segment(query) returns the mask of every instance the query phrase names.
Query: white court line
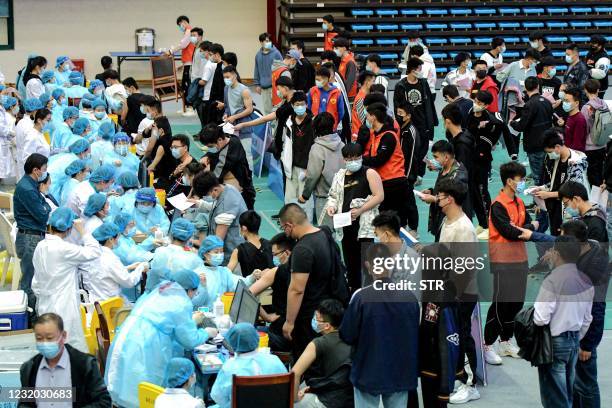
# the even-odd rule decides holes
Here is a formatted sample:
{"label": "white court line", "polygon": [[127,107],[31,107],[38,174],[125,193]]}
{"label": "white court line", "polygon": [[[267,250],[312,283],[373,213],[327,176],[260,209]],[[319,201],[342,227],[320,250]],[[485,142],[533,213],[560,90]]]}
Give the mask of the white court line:
{"label": "white court line", "polygon": [[278,225],[266,214],[264,210],[257,211],[267,223],[273,228],[276,233],[280,233],[280,229]]}

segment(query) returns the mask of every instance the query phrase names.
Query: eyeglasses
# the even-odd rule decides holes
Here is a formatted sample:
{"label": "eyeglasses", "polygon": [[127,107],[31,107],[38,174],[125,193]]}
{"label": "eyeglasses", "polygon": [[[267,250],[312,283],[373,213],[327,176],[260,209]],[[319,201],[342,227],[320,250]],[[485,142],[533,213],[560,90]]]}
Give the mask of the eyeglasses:
{"label": "eyeglasses", "polygon": [[285,252],[286,252],[286,250],[282,250],[276,253],[272,252],[273,257],[274,256],[278,256]]}

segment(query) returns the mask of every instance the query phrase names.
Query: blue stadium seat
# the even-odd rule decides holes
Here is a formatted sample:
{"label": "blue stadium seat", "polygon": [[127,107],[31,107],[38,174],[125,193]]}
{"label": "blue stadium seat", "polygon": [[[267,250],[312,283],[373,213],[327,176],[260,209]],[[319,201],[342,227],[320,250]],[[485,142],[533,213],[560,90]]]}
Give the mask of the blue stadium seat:
{"label": "blue stadium seat", "polygon": [[594,26],[599,28],[606,27],[612,27],[612,20],[607,20],[609,21],[597,21],[593,22]]}
{"label": "blue stadium seat", "polygon": [[513,58],[518,58],[520,57],[520,53],[517,51],[507,51],[504,53],[504,57]]}
{"label": "blue stadium seat", "polygon": [[579,56],[584,57],[587,55],[588,51],[586,50],[581,50],[583,51],[579,51]]}
{"label": "blue stadium seat", "polygon": [[448,10],[444,8],[433,8],[431,9],[425,9],[425,13],[428,15],[430,15],[443,16],[448,14]]}
{"label": "blue stadium seat", "polygon": [[472,28],[472,24],[470,23],[450,23],[450,27],[453,29],[470,29]]}
{"label": "blue stadium seat", "polygon": [[450,40],[451,44],[467,44],[471,43],[471,39],[468,37],[451,37]]}
{"label": "blue stadium seat", "polygon": [[528,21],[526,22],[522,22],[522,26],[525,28],[542,28],[544,27],[544,23],[543,22],[535,21]]}
{"label": "blue stadium seat", "polygon": [[529,37],[525,36],[522,36],[521,38],[522,42],[527,43],[530,41]]}
{"label": "blue stadium seat", "polygon": [[569,9],[566,7],[547,7],[548,13],[551,14],[564,14],[569,12]]}
{"label": "blue stadium seat", "polygon": [[397,39],[387,38],[380,38],[375,40],[376,44],[381,45],[396,45],[398,44],[398,40]]}
{"label": "blue stadium seat", "polygon": [[436,72],[439,73],[444,73],[448,72],[448,68],[446,67],[436,67]]}
{"label": "blue stadium seat", "polygon": [[543,14],[545,11],[546,10],[542,7],[523,7],[523,13],[529,15],[539,14]]}
{"label": "blue stadium seat", "polygon": [[432,58],[437,59],[435,60],[445,59],[447,58],[447,54],[444,52],[431,52],[430,54]]}
{"label": "blue stadium seat", "polygon": [[570,35],[569,37],[570,41],[577,43],[585,43],[590,41],[590,37],[585,35]]}
{"label": "blue stadium seat", "polygon": [[592,24],[591,23],[590,21],[570,21],[569,23],[572,28],[590,28]]}
{"label": "blue stadium seat", "polygon": [[371,24],[352,24],[351,26],[353,31],[364,31],[373,30],[374,28],[375,27]]}
{"label": "blue stadium seat", "polygon": [[505,29],[516,28],[520,28],[520,23],[518,22],[513,22],[509,21],[507,22],[499,22],[497,23],[499,27],[500,28]]}
{"label": "blue stadium seat", "polygon": [[358,9],[354,9],[350,11],[353,16],[372,16],[374,13],[374,11],[372,10]]}
{"label": "blue stadium seat", "polygon": [[499,13],[503,15],[515,15],[520,14],[521,10],[520,8],[516,7],[500,7],[499,9]]}
{"label": "blue stadium seat", "polygon": [[446,38],[434,37],[429,37],[431,38],[426,38],[425,41],[427,44],[438,45],[443,45],[448,43],[448,41]]}
{"label": "blue stadium seat", "polygon": [[514,44],[522,42],[520,37],[502,37],[506,43],[510,44]]}
{"label": "blue stadium seat", "polygon": [[375,42],[371,39],[358,39],[356,38],[351,40],[352,44],[355,45],[361,46],[368,45],[373,45],[374,43]]}
{"label": "blue stadium seat", "polygon": [[381,68],[381,71],[385,73],[386,74],[395,74],[399,72],[400,71],[396,68]]}
{"label": "blue stadium seat", "polygon": [[398,24],[376,24],[376,28],[379,30],[398,30],[399,26]]}
{"label": "blue stadium seat", "polygon": [[548,21],[545,23],[548,28],[555,29],[567,28],[568,27],[568,23],[563,21]]}
{"label": "blue stadium seat", "polygon": [[560,51],[560,50],[558,51],[552,51],[553,58],[554,57],[558,57],[556,58],[563,57],[565,56],[565,51]]}
{"label": "blue stadium seat", "polygon": [[475,37],[473,41],[477,44],[490,44],[492,40],[492,37]]}
{"label": "blue stadium seat", "polygon": [[452,8],[451,7],[450,12],[452,15],[470,15],[472,14],[472,10],[469,8]]}
{"label": "blue stadium seat", "polygon": [[[605,36],[606,40],[609,42],[611,42],[612,40],[612,36]],[[609,56],[611,52],[612,51],[608,51]]]}
{"label": "blue stadium seat", "polygon": [[571,12],[577,14],[587,14],[592,12],[592,8],[590,7],[577,6],[573,7],[570,7]]}
{"label": "blue stadium seat", "polygon": [[402,30],[421,30],[423,29],[423,25],[420,23],[404,23],[400,25],[400,26]]}
{"label": "blue stadium seat", "polygon": [[566,71],[568,67],[567,65],[559,65],[555,67],[557,71]]}
{"label": "blue stadium seat", "polygon": [[596,13],[606,13],[604,14],[612,13],[612,7],[608,6],[596,6],[595,5],[594,10]]}
{"label": "blue stadium seat", "polygon": [[449,52],[449,58],[453,59],[453,57],[454,59],[457,54],[458,56],[458,52]]}
{"label": "blue stadium seat", "polygon": [[423,14],[423,10],[419,9],[414,9],[410,8],[412,9],[403,9],[401,10],[401,14],[405,16],[419,16]]}
{"label": "blue stadium seat", "polygon": [[491,29],[496,27],[496,24],[492,22],[475,22],[474,25],[475,28],[480,29]]}
{"label": "blue stadium seat", "polygon": [[478,7],[480,8],[475,8],[474,11],[476,15],[492,15],[496,14],[497,10],[495,8],[485,7]]}
{"label": "blue stadium seat", "polygon": [[425,23],[425,27],[428,29],[432,30],[437,29],[443,30],[448,28],[447,24],[445,23]]}
{"label": "blue stadium seat", "polygon": [[568,38],[566,36],[562,36],[550,35],[551,36],[546,36],[547,40],[552,43],[566,43]]}
{"label": "blue stadium seat", "polygon": [[382,60],[393,60],[399,57],[398,56],[396,53],[380,53],[379,55]]}
{"label": "blue stadium seat", "polygon": [[395,16],[399,14],[398,10],[392,9],[377,9],[376,12],[377,15],[382,16]]}

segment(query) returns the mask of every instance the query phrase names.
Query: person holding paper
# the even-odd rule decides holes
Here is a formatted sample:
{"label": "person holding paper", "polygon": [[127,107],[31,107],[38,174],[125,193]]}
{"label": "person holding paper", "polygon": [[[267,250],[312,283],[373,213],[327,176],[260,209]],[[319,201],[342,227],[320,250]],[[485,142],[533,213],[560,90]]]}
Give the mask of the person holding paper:
{"label": "person holding paper", "polygon": [[572,181],[568,181],[559,188],[558,194],[567,215],[573,218],[579,218],[587,225],[589,233],[589,238],[597,241],[601,243],[607,243],[609,239],[606,226],[607,218],[606,209],[596,202],[589,201],[589,196],[587,190],[583,184]]}
{"label": "person holding paper", "polygon": [[334,177],[325,206],[325,210],[330,217],[334,217],[334,224],[336,224],[336,217],[341,214],[349,215],[349,225],[336,229],[337,237],[342,243],[344,258],[347,269],[347,275],[349,286],[353,292],[362,287],[361,283],[361,248],[365,242],[372,242],[375,237],[372,221],[378,214],[378,208],[384,199],[384,192],[381,177],[375,170],[362,165],[362,146],[356,143],[352,143],[342,147],[342,154],[345,163],[344,168],[339,170]]}

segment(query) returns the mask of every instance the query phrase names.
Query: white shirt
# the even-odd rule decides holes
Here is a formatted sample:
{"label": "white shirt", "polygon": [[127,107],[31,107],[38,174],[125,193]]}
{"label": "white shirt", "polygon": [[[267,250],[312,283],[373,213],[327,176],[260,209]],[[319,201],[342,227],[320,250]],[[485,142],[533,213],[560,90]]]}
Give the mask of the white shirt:
{"label": "white shirt", "polygon": [[87,180],[84,180],[77,185],[73,190],[70,195],[66,204],[70,208],[80,217],[82,216],[85,207],[90,196],[94,194],[95,190],[91,183]]}
{"label": "white shirt", "polygon": [[89,293],[91,302],[98,301],[102,301],[112,297],[121,296],[121,288],[132,288],[140,281],[142,274],[142,268],[138,268],[134,271],[130,273],[111,249],[103,246],[101,249],[101,254],[99,258],[91,263],[95,272],[90,275],[90,289]]}
{"label": "white shirt", "polygon": [[209,62],[202,57],[203,52],[197,45],[193,55],[193,61],[192,66],[190,70],[190,81],[192,82],[203,77],[204,68]]}
{"label": "white shirt", "polygon": [[50,147],[45,138],[42,132],[38,131],[36,128],[32,127],[26,133],[23,139],[21,154],[19,157],[18,166],[22,168],[25,162],[30,155],[34,153],[39,153],[48,158],[50,154]]}
{"label": "white shirt", "polygon": [[449,85],[456,85],[460,96],[465,98],[469,98],[472,85],[475,79],[475,75],[474,71],[470,69],[466,69],[463,74],[458,71],[458,69],[454,69],[449,72],[445,78],[442,83],[442,87]]}
{"label": "white shirt", "polygon": [[374,84],[380,84],[384,86],[385,90],[385,96],[388,89],[388,79],[386,76],[382,75],[376,75],[374,82]]}
{"label": "white shirt", "polygon": [[32,289],[37,298],[36,308],[38,315],[51,312],[58,314],[63,317],[65,330],[68,334],[68,343],[81,351],[88,353],[88,348],[86,344],[81,321],[79,292],[78,294],[77,268],[79,264],[93,260],[101,255],[99,243],[90,235],[83,236],[84,246],[74,245],[55,235],[47,234],[45,239],[39,242],[34,252],[32,261],[34,268],[34,274],[32,282]]}
{"label": "white shirt", "polygon": [[206,81],[206,84],[204,88],[203,99],[204,101],[208,101],[210,99],[210,95],[213,81],[214,74],[217,67],[217,63],[212,62],[208,62],[204,68],[202,79]]}
{"label": "white shirt", "polygon": [[449,242],[478,242],[474,227],[470,219],[463,213],[460,218],[451,223],[448,223],[448,219],[445,217],[442,224],[439,241],[440,243]]}
{"label": "white shirt", "polygon": [[46,90],[41,80],[36,78],[32,78],[27,82],[26,87],[26,98],[39,98],[43,94],[44,94]]}
{"label": "white shirt", "polygon": [[21,160],[25,136],[28,130],[32,128],[34,124],[32,120],[27,113],[15,126],[15,141],[16,145],[17,173],[17,180],[24,176],[23,164]]}
{"label": "white shirt", "polygon": [[[48,364],[47,359],[43,357],[38,368],[35,384],[36,388],[72,388],[71,365],[68,349],[64,347],[62,354],[55,367],[51,368]],[[41,401],[36,403],[37,407],[62,408],[70,408],[73,406],[71,402],[49,402]]]}
{"label": "white shirt", "polygon": [[205,406],[204,402],[200,399],[192,396],[185,389],[173,388],[168,388],[156,398],[154,408],[177,408],[179,407],[183,408],[204,408]]}
{"label": "white shirt", "polygon": [[480,59],[486,62],[488,68],[491,68],[498,64],[502,64],[503,62],[503,56],[501,53],[495,58],[488,52],[486,52],[481,55],[479,59]]}
{"label": "white shirt", "polygon": [[578,270],[576,264],[565,264],[555,268],[543,281],[534,306],[534,323],[539,326],[550,324],[551,336],[557,336],[568,331],[580,331],[580,340],[584,337],[592,320],[591,310],[594,293],[594,289],[588,277]]}
{"label": "white shirt", "polygon": [[[151,126],[154,122],[154,120],[145,117],[141,121],[138,127],[137,133],[141,135],[144,131],[146,129]],[[142,141],[136,145],[136,149],[139,156],[143,156],[150,141],[150,138],[142,138]]]}

